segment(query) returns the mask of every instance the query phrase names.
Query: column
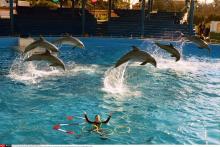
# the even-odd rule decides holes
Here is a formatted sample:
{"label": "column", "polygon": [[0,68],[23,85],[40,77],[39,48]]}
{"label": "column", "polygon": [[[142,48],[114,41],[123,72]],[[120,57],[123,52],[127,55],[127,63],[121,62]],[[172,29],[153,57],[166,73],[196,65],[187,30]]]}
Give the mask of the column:
{"label": "column", "polygon": [[14,22],[13,9],[13,0],[10,0],[10,23],[11,35],[15,34],[14,33]]}
{"label": "column", "polygon": [[153,0],[150,0],[150,12],[152,12],[153,8]]}
{"label": "column", "polygon": [[188,7],[189,0],[185,0],[185,7],[189,8]]}
{"label": "column", "polygon": [[191,0],[190,5],[189,16],[188,20],[189,18],[188,23],[189,21],[189,31],[190,35],[193,35],[193,25],[194,21],[193,23],[194,15],[194,0]]}
{"label": "column", "polygon": [[145,0],[142,0],[141,14],[141,38],[145,37],[144,36],[144,31],[145,17]]}
{"label": "column", "polygon": [[82,35],[86,34],[85,33],[85,10],[86,0],[82,0]]}
{"label": "column", "polygon": [[150,0],[148,0],[148,5],[147,6],[149,11],[150,9],[149,10],[150,6]]}
{"label": "column", "polygon": [[108,0],[108,21],[112,20],[111,19],[111,14],[112,4],[112,0]]}

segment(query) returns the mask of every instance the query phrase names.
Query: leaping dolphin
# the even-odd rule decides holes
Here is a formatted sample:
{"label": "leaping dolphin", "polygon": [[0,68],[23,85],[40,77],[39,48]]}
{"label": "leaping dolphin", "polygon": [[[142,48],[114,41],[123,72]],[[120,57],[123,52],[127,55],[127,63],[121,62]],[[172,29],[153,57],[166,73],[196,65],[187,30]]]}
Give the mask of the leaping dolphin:
{"label": "leaping dolphin", "polygon": [[211,50],[209,47],[207,42],[203,40],[198,36],[190,35],[183,35],[183,37],[184,37],[190,41],[194,43],[199,47],[197,48],[201,48],[202,49],[203,48],[208,50],[210,54]]}
{"label": "leaping dolphin", "polygon": [[25,48],[24,53],[26,53],[36,48],[37,47],[45,48],[46,49],[52,52],[59,52],[58,48],[56,46],[49,42],[44,39],[45,38],[40,37],[40,39],[35,41],[29,45]]}
{"label": "leaping dolphin", "polygon": [[115,65],[115,68],[128,61],[129,60],[137,60],[143,62],[139,65],[146,65],[144,64],[149,63],[156,67],[157,65],[156,61],[151,55],[146,52],[142,51],[138,48],[136,46],[132,46],[133,50],[129,52],[120,58]]}
{"label": "leaping dolphin", "polygon": [[176,62],[180,60],[180,54],[178,50],[170,43],[169,45],[164,45],[158,42],[155,42],[156,45],[162,49],[163,49],[170,53],[171,55],[171,57],[175,57],[176,58]]}
{"label": "leaping dolphin", "polygon": [[69,36],[62,37],[54,41],[52,41],[53,44],[57,46],[60,45],[64,44],[71,45],[75,47],[78,47],[84,49],[82,48],[86,48],[85,47],[82,41],[81,42],[78,38],[68,35]]}
{"label": "leaping dolphin", "polygon": [[47,51],[44,53],[36,54],[32,54],[31,56],[24,60],[24,62],[29,61],[47,61],[51,63],[50,66],[60,67],[64,70],[65,70],[65,66],[62,60],[61,60],[57,57],[51,54],[49,50],[45,50]]}

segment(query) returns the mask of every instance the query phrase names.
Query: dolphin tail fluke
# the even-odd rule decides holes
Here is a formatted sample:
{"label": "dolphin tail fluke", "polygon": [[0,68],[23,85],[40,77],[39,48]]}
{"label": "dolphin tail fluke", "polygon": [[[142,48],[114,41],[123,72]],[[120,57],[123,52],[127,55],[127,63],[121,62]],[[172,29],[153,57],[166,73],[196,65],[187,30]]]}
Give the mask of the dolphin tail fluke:
{"label": "dolphin tail fluke", "polygon": [[144,65],[148,62],[146,61],[145,61],[140,64],[140,65]]}
{"label": "dolphin tail fluke", "polygon": [[176,58],[176,62],[180,60],[180,58]]}
{"label": "dolphin tail fluke", "polygon": [[123,64],[129,60],[130,59],[129,54],[131,53],[127,53],[127,54],[123,56],[123,57],[119,59],[115,65],[115,69],[116,68],[122,64]]}
{"label": "dolphin tail fluke", "polygon": [[176,62],[180,60],[180,56],[176,56],[173,54],[172,53],[171,57],[175,57],[176,58]]}

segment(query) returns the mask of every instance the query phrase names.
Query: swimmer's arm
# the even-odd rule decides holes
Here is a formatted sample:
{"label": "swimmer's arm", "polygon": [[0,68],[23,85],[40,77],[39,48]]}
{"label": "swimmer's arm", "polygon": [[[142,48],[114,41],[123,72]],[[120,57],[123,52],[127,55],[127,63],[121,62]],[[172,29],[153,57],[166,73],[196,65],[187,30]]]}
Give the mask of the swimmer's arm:
{"label": "swimmer's arm", "polygon": [[109,122],[111,118],[111,116],[110,114],[106,121],[101,122],[104,123],[105,123],[105,124]]}
{"label": "swimmer's arm", "polygon": [[90,121],[87,116],[88,115],[84,114],[86,121],[86,122],[91,123],[95,123],[91,121]]}

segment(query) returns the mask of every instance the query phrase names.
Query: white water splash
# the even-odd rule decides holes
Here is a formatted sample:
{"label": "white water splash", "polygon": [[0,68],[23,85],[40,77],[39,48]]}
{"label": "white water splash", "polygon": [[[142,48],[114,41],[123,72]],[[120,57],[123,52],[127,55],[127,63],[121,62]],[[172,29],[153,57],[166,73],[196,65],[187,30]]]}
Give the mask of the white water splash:
{"label": "white water splash", "polygon": [[124,76],[127,65],[127,63],[122,65],[117,68],[111,68],[105,72],[104,83],[104,88],[105,90],[110,92],[113,93],[121,93],[125,92],[127,88],[125,84],[124,83]]}
{"label": "white water splash", "polygon": [[127,96],[138,95],[139,93],[135,91],[131,91],[126,83],[125,76],[125,74],[128,63],[126,63],[116,68],[111,68],[106,71],[105,74],[103,84],[104,82],[104,86],[103,90],[114,97],[123,97]]}
{"label": "white water splash", "polygon": [[[174,45],[178,50],[180,53],[181,57],[179,61],[177,62],[175,62],[175,58],[169,56],[171,55],[165,51],[154,44],[154,42],[150,40],[145,40],[141,45],[141,47],[149,53],[156,59],[157,63],[157,68],[154,70],[171,70],[179,74],[189,74],[187,73],[200,74],[207,73],[206,71],[210,72],[209,68],[212,68],[212,71],[216,71],[219,70],[219,64],[218,60],[215,64],[215,66],[213,66],[213,63],[207,58],[200,58],[192,57],[185,59],[184,58],[182,53],[185,42],[181,40],[180,41],[172,42],[176,45]],[[132,63],[131,66],[137,66],[137,64],[136,63]],[[166,44],[168,43],[163,43]]]}
{"label": "white water splash", "polygon": [[170,69],[176,72],[177,73],[181,73],[185,74],[189,73],[198,74],[204,74],[216,71],[220,70],[220,63],[218,62],[214,63],[215,65],[214,67],[212,62],[204,60],[200,60],[195,58],[188,58],[187,60],[181,59],[180,61],[176,62],[170,59],[169,60],[167,59],[159,58],[157,59],[158,63],[158,69]]}
{"label": "white water splash", "polygon": [[74,76],[79,74],[82,72],[86,73],[87,74],[91,74],[96,72],[98,67],[97,65],[83,65],[75,64],[74,62],[70,62],[66,64],[66,70],[64,71],[61,69],[53,67],[51,67],[47,64],[45,64],[42,62],[23,62],[23,57],[21,56],[19,57],[18,57],[14,60],[9,73],[8,77],[9,77],[13,80],[21,82],[25,84],[35,84],[41,82],[42,80],[49,79],[53,77],[60,76]]}
{"label": "white water splash", "polygon": [[[168,55],[167,57],[161,56],[160,52],[154,52],[153,56],[154,56],[157,61],[157,67],[159,70],[170,69],[175,72],[181,74],[186,74],[190,73],[197,74],[206,74],[211,72],[209,71],[215,72],[216,70],[216,72],[220,70],[220,65],[219,60],[215,60],[214,67],[213,64],[213,59],[205,58],[192,57],[188,57],[187,59],[184,58],[182,53],[183,49],[183,47],[185,44],[185,42],[181,41],[177,41],[175,47],[176,45],[176,47],[180,53],[181,57],[179,61],[177,62],[175,62],[175,58],[170,57],[169,53],[165,53]],[[158,47],[157,47],[158,49],[160,48]]]}
{"label": "white water splash", "polygon": [[[199,58],[193,57],[186,59],[183,58],[182,53],[182,49],[184,45],[184,42],[180,41],[176,42],[175,43],[176,48],[178,49],[181,55],[181,57],[180,61],[176,62],[174,58],[170,57],[170,54],[156,46],[153,41],[149,40],[148,40],[142,44],[142,49],[143,49],[150,53],[156,59],[157,63],[157,68],[145,68],[143,65],[143,70],[148,70],[145,72],[151,72],[153,73],[162,70],[169,70],[178,74],[182,75],[186,75],[190,74],[197,75],[197,74],[202,75],[209,73],[209,74],[213,73],[217,73],[220,69],[220,64],[219,60],[215,60],[214,63],[214,67],[213,65],[212,60],[203,58],[202,60]],[[103,90],[109,94],[113,94],[114,97],[123,96],[121,97],[132,95],[140,95],[140,92],[138,92],[130,90],[128,85],[126,82],[125,74],[126,70],[128,64],[127,63],[123,65],[122,65],[117,68],[110,68],[110,69],[106,71],[104,79],[104,86]],[[140,66],[140,62],[133,62],[128,66]],[[148,64],[147,64],[146,66],[152,66]],[[209,72],[212,71],[211,73]]]}
{"label": "white water splash", "polygon": [[[111,68],[106,71],[105,74],[103,84],[104,82],[104,86],[103,90],[109,94],[112,94],[115,98],[115,96],[117,97],[134,96],[140,95],[141,93],[137,91],[134,91],[130,90],[126,82],[125,74],[128,63],[127,63],[115,68]],[[152,54],[162,59],[162,56],[160,52],[159,53],[159,48],[157,48],[151,44],[153,44],[152,40],[149,47],[149,40],[146,42],[148,42],[147,44],[148,49],[150,48],[151,52],[152,51],[154,52]],[[130,66],[140,66],[140,63],[136,62],[134,62],[130,64],[132,65]],[[183,45],[182,41],[180,45],[179,45],[181,48],[181,50]],[[145,41],[144,44],[146,43]]]}

